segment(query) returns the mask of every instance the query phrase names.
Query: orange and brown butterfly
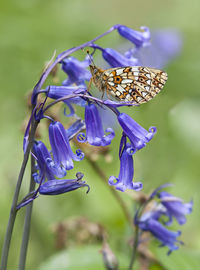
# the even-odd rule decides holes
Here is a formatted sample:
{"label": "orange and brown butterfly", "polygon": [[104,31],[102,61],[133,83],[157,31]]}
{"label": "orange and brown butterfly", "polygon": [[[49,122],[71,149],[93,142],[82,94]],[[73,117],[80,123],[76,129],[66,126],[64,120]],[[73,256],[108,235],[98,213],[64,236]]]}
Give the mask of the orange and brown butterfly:
{"label": "orange and brown butterfly", "polygon": [[90,69],[92,76],[92,81],[97,88],[104,93],[106,92],[108,96],[111,96],[120,101],[130,102],[134,104],[138,104],[146,103],[158,94],[166,83],[168,76],[165,72],[158,69],[151,68],[139,66],[122,67],[118,67],[105,70],[97,67],[93,64],[94,65],[90,65]]}

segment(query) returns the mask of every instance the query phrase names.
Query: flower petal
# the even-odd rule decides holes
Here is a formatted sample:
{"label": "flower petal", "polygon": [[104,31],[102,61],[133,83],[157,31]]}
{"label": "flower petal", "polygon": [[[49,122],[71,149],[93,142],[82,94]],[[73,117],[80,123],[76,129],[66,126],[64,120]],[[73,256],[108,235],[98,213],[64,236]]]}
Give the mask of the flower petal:
{"label": "flower petal", "polygon": [[130,140],[133,147],[138,150],[146,146],[146,143],[150,141],[153,137],[156,132],[156,128],[155,127],[151,127],[149,130],[149,132],[146,130],[135,121],[128,115],[125,113],[120,113],[118,116],[118,120],[123,130],[123,131]]}
{"label": "flower petal", "polygon": [[73,164],[73,160],[78,161],[82,160],[83,157],[82,152],[79,151],[77,156],[72,152],[67,134],[63,126],[60,122],[55,122],[50,124],[49,129],[49,138],[52,149],[53,156],[56,166],[64,167],[67,170],[73,169],[74,165]]}
{"label": "flower petal", "polygon": [[128,145],[126,144],[125,146],[120,148],[120,153],[121,151],[120,158],[120,170],[118,178],[111,176],[108,181],[110,185],[114,185],[116,189],[117,189],[123,192],[127,189],[132,189],[137,191],[141,190],[143,186],[141,182],[134,182],[132,181],[134,173],[133,162],[133,157],[127,151],[129,144]]}
{"label": "flower petal", "polygon": [[106,136],[104,133],[102,122],[98,111],[96,106],[93,104],[89,104],[89,105],[85,107],[85,114],[86,132],[87,142],[92,145],[99,146],[105,146],[110,144],[115,135],[114,130],[111,128],[106,129],[106,133],[107,132],[111,133]]}
{"label": "flower petal", "polygon": [[150,31],[148,27],[141,27],[141,28],[143,31],[142,32],[138,31],[132,29],[122,25],[117,29],[120,35],[127,39],[133,43],[138,47],[140,47],[146,45],[150,40],[151,36]]}

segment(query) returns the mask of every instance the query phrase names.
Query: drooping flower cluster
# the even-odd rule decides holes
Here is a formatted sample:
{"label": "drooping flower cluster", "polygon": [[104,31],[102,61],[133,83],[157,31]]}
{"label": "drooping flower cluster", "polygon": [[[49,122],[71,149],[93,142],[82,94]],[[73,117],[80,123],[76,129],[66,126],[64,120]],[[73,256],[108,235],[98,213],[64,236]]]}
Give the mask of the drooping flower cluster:
{"label": "drooping flower cluster", "polygon": [[[48,118],[52,121],[49,127],[49,139],[51,147],[50,152],[42,141],[34,141],[33,154],[36,159],[37,167],[34,175],[34,179],[39,185],[38,192],[42,194],[58,194],[79,188],[86,185],[85,182],[81,181],[82,177],[77,176],[77,180],[60,180],[67,175],[67,171],[74,169],[74,161],[80,161],[84,158],[84,154],[81,150],[76,150],[76,155],[72,150],[70,144],[70,140],[77,135],[77,140],[82,143],[86,142],[91,145],[100,147],[110,145],[115,135],[114,131],[111,127],[103,128],[103,119],[99,112],[99,107],[109,109],[113,112],[113,117],[116,117],[122,129],[122,137],[119,149],[120,170],[118,178],[111,176],[108,183],[115,186],[119,190],[124,191],[128,189],[140,190],[143,184],[139,182],[133,183],[134,170],[133,165],[133,155],[139,150],[145,147],[147,143],[151,140],[156,132],[156,127],[151,127],[148,131],[142,127],[126,113],[121,113],[117,108],[124,106],[130,106],[134,104],[120,102],[115,102],[108,99],[103,100],[93,96],[89,93],[88,84],[91,78],[91,74],[88,68],[91,63],[95,50],[99,50],[102,54],[103,58],[110,67],[114,67],[135,66],[141,64],[137,56],[141,49],[150,45],[150,30],[146,27],[142,27],[140,31],[136,31],[123,25],[115,25],[105,33],[90,41],[82,45],[70,49],[58,55],[56,59],[44,72],[33,90],[32,99],[32,103],[34,108],[31,119],[35,117],[36,121],[40,121],[44,118]],[[74,106],[79,106],[85,109],[85,119],[78,119],[67,129],[59,122],[49,118],[46,114],[49,108],[58,102],[62,102],[70,108],[70,113],[66,116],[76,118]],[[96,44],[97,40],[110,33],[116,29],[119,35],[130,42],[131,48],[122,54],[112,48],[104,48]],[[60,85],[50,85],[43,89],[42,87],[48,75],[57,64],[60,64],[61,68],[68,77]],[[85,60],[81,61],[72,56],[73,52],[89,47],[94,49],[93,54],[85,56]],[[28,136],[31,120],[30,120],[25,134],[24,145],[24,152],[26,149],[28,140]],[[42,93],[46,95],[45,101],[41,104],[38,103],[38,95]],[[50,105],[47,105],[48,98],[55,99]],[[85,133],[81,132],[85,130]]]}
{"label": "drooping flower cluster", "polygon": [[[186,215],[192,213],[193,202],[191,201],[188,203],[184,203],[183,200],[170,194],[170,193],[163,191],[159,191],[167,185],[163,185],[156,190],[151,196],[148,204],[151,207],[148,207],[148,211],[144,213],[139,217],[137,212],[135,219],[135,225],[139,226],[140,230],[143,232],[150,232],[155,238],[161,242],[161,246],[166,246],[169,248],[168,255],[174,250],[180,249],[179,248],[178,244],[182,244],[183,242],[177,239],[181,235],[181,231],[172,231],[167,227],[172,224],[173,218],[181,225],[186,224]],[[157,197],[158,201],[152,201]]]}
{"label": "drooping flower cluster", "polygon": [[[76,154],[74,154],[72,150],[70,145],[69,138],[71,134],[70,130],[65,130],[63,125],[59,122],[54,121],[49,126],[49,138],[52,150],[51,151],[51,155],[43,142],[39,141],[35,141],[33,148],[33,153],[37,160],[37,168],[38,172],[33,175],[36,182],[41,184],[39,191],[41,193],[41,190],[43,190],[45,184],[45,189],[53,183],[54,187],[58,182],[58,186],[62,187],[60,180],[56,180],[56,178],[62,178],[66,176],[68,170],[74,169],[73,159],[75,161],[79,161],[84,158],[84,154],[80,150],[76,150]],[[84,182],[78,181],[79,188],[83,184],[84,187]],[[63,193],[60,189],[57,194]],[[46,178],[49,182],[44,182]],[[75,129],[72,131],[74,132],[77,130]],[[79,180],[83,177],[79,178]]]}

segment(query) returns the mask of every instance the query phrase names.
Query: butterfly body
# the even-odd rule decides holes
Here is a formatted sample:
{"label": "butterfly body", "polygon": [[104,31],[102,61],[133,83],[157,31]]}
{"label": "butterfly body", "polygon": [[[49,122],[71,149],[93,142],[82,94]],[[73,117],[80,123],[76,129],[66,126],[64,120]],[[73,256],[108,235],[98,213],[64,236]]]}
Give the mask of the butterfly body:
{"label": "butterfly body", "polygon": [[159,93],[165,84],[168,77],[166,73],[158,69],[151,68],[138,66],[130,67],[120,67],[104,70],[90,64],[90,68],[92,75],[92,80],[95,86],[104,94],[105,92],[109,95],[120,101],[124,101],[133,103],[138,104],[146,103]]}

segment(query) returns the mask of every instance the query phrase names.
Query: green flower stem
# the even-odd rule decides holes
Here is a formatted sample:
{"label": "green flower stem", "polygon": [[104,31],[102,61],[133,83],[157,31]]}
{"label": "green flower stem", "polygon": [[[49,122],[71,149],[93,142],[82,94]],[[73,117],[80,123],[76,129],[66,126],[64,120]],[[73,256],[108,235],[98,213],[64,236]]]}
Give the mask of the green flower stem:
{"label": "green flower stem", "polygon": [[[26,212],[24,226],[23,236],[21,246],[19,264],[18,269],[20,270],[24,270],[25,268],[27,252],[29,239],[30,233],[31,217],[32,215],[33,201],[26,206]],[[35,182],[32,176],[35,170],[35,160],[33,156],[31,156],[31,173],[30,182],[29,193],[33,191],[35,188]]]}
{"label": "green flower stem", "polygon": [[131,259],[128,270],[132,270],[134,262],[135,262],[137,251],[138,244],[139,238],[139,230],[138,226],[135,226],[135,232],[134,243],[132,253]]}
{"label": "green flower stem", "polygon": [[17,182],[12,204],[10,212],[9,220],[8,222],[7,229],[4,241],[2,252],[1,263],[0,270],[6,270],[7,268],[8,255],[9,251],[12,234],[16,216],[17,212],[16,206],[17,204],[20,190],[22,181],[26,167],[28,160],[31,148],[32,148],[33,140],[34,136],[38,123],[39,122],[34,121],[32,125],[29,141],[24,157],[21,167]]}
{"label": "green flower stem", "polygon": [[[132,253],[131,259],[128,270],[132,270],[136,257],[137,253],[137,249],[139,240],[139,227],[136,223],[135,227],[135,231],[134,242]],[[144,210],[149,203],[152,199],[151,197],[145,201],[140,207],[137,213],[137,219],[141,219],[139,218],[141,217]]]}

